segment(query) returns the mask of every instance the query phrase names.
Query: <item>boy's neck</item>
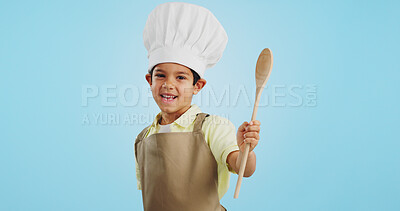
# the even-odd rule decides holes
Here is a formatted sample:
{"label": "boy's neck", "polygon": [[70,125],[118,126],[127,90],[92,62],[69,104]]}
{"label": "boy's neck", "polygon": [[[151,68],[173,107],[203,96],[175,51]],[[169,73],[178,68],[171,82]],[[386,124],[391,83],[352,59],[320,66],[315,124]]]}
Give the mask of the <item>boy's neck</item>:
{"label": "boy's neck", "polygon": [[160,126],[161,125],[165,125],[173,123],[176,120],[190,108],[192,106],[188,106],[187,108],[181,110],[174,113],[169,113],[161,112],[161,117],[159,121]]}

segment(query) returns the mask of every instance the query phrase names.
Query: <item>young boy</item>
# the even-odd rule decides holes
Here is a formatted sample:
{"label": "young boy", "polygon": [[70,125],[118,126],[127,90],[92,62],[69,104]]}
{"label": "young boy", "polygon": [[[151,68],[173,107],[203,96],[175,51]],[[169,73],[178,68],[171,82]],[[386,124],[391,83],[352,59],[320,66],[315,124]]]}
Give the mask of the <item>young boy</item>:
{"label": "young boy", "polygon": [[197,94],[205,86],[206,81],[203,77],[205,69],[214,66],[221,57],[227,42],[227,36],[222,26],[209,10],[199,6],[185,3],[174,2],[159,5],[152,11],[147,20],[143,36],[145,45],[149,53],[149,72],[145,77],[151,88],[153,97],[161,111],[156,117],[151,125],[145,128],[137,137],[135,143],[135,151],[138,188],[142,190],[143,206],[145,211],[162,210],[166,211],[185,210],[214,211],[227,210],[218,202],[228,189],[230,172],[239,172],[241,151],[243,151],[245,143],[250,143],[250,151],[245,171],[245,177],[251,176],[255,170],[256,162],[256,157],[253,150],[259,141],[260,121],[245,122],[239,127],[235,138],[235,129],[232,123],[228,120],[218,116],[205,114],[195,105],[191,104],[193,95]]}

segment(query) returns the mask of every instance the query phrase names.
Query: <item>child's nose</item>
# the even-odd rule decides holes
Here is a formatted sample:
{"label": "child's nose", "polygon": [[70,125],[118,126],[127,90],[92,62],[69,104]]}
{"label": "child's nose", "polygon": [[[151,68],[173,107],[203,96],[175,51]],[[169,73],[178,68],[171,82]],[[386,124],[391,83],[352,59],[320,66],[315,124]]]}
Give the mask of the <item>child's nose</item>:
{"label": "child's nose", "polygon": [[174,83],[172,81],[168,80],[169,81],[164,82],[163,87],[167,89],[170,89],[174,87]]}

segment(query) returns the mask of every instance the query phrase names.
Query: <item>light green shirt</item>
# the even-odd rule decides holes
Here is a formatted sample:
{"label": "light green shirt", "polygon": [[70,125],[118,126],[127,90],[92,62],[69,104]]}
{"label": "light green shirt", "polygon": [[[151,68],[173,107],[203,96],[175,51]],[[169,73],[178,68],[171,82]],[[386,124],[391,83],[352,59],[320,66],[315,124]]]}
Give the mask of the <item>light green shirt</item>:
{"label": "light green shirt", "polygon": [[[239,150],[236,139],[236,130],[233,124],[228,119],[214,115],[211,115],[205,119],[202,126],[205,139],[218,165],[218,188],[219,200],[228,191],[230,175],[226,160],[230,152]],[[200,108],[194,104],[190,108],[175,121],[170,124],[170,132],[192,132],[193,130],[196,114],[201,113]],[[160,112],[154,120],[145,137],[147,137],[158,132],[160,129],[158,122],[161,116]],[[140,179],[140,173],[138,165],[136,160],[136,175],[138,183],[138,189],[141,190]]]}

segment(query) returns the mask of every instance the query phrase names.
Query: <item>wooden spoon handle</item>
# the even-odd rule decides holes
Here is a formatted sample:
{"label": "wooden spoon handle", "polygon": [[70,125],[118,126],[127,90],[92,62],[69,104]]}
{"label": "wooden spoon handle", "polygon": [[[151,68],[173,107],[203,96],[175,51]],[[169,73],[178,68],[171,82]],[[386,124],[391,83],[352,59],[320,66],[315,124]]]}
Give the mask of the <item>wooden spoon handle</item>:
{"label": "wooden spoon handle", "polygon": [[245,149],[243,153],[243,155],[241,151],[240,150],[238,159],[242,158],[241,159],[239,174],[235,190],[234,197],[235,199],[238,198],[242,181],[246,164],[247,162],[248,153],[249,153],[250,144],[246,144],[245,147]]}
{"label": "wooden spoon handle", "polygon": [[[234,195],[234,198],[238,198],[242,181],[246,165],[249,152],[250,144],[246,143],[245,148],[243,154],[240,150],[239,154],[238,159],[241,159],[239,173],[237,182]],[[255,120],[256,118],[258,107],[260,97],[263,87],[258,87],[256,93],[256,99],[254,105],[253,112],[252,116],[251,121]]]}

